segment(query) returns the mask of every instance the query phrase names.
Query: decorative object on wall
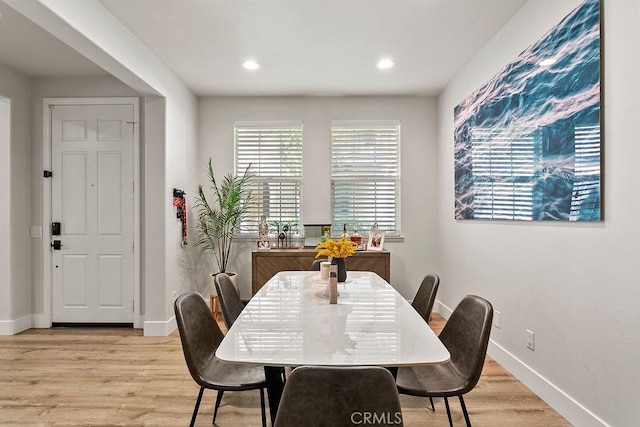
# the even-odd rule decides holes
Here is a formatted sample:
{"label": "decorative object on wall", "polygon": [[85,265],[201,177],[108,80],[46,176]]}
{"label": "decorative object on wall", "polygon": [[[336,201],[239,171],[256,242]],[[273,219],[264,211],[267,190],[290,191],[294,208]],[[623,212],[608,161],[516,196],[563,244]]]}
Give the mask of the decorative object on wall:
{"label": "decorative object on wall", "polygon": [[184,247],[188,245],[187,236],[187,223],[186,200],[186,194],[182,189],[173,188],[173,206],[176,207],[176,214],[177,218],[181,221],[182,227],[182,235],[181,246]]}
{"label": "decorative object on wall", "polygon": [[600,5],[598,0],[586,0],[534,44],[523,52],[482,87],[471,94],[455,108],[455,219],[559,220],[564,221],[597,221],[601,220],[600,114]]}

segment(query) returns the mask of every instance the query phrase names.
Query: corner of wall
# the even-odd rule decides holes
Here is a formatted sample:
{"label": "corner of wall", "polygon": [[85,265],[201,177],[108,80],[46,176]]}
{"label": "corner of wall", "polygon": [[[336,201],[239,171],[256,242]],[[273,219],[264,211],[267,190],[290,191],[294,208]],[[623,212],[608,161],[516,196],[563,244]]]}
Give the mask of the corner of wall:
{"label": "corner of wall", "polygon": [[[555,385],[496,342],[490,339],[487,354],[501,366],[549,405],[575,425],[583,426],[604,427],[609,425]],[[452,315],[452,309],[436,299],[434,310],[447,319]]]}
{"label": "corner of wall", "polygon": [[14,320],[0,321],[0,335],[14,335],[31,328],[32,326],[32,320],[31,315],[26,315]]}
{"label": "corner of wall", "polygon": [[525,385],[539,397],[574,425],[583,426],[603,427],[608,425],[585,407],[511,353],[491,339],[490,341],[488,351],[489,356]]}

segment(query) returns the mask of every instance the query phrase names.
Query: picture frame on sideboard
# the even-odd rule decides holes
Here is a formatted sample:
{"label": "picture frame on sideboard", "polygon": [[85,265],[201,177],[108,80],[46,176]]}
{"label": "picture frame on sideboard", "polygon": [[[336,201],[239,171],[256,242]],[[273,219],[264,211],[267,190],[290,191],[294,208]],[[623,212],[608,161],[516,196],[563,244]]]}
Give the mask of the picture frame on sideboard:
{"label": "picture frame on sideboard", "polygon": [[382,251],[384,243],[385,236],[385,232],[380,230],[375,229],[370,231],[369,236],[367,247],[367,250],[378,251]]}

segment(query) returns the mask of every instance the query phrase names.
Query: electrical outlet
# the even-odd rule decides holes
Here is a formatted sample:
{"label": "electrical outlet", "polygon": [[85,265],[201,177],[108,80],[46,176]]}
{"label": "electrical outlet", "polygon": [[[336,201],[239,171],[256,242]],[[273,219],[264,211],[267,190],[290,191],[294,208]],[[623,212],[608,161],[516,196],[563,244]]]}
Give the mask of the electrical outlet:
{"label": "electrical outlet", "polygon": [[494,310],[493,325],[495,327],[499,329],[501,329],[501,312],[497,310]]}
{"label": "electrical outlet", "polygon": [[527,336],[527,338],[526,347],[532,351],[536,350],[535,349],[535,336],[534,332],[530,330],[526,330]]}

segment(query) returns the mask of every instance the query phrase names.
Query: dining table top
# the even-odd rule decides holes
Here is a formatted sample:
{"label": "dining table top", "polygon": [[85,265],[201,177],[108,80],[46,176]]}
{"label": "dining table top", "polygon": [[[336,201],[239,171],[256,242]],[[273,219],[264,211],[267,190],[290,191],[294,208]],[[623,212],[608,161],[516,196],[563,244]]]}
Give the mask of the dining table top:
{"label": "dining table top", "polygon": [[322,279],[318,271],[282,271],[272,277],[249,302],[228,332],[215,353],[219,359],[231,362],[259,364],[267,366],[297,366],[306,365],[329,366],[405,366],[444,363],[449,360],[449,352],[424,320],[395,288],[373,272],[349,271],[346,282],[337,284],[339,293],[337,304],[330,304],[324,292],[327,287],[327,279]]}

